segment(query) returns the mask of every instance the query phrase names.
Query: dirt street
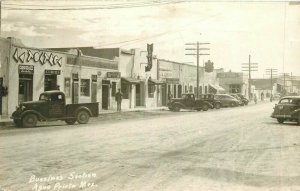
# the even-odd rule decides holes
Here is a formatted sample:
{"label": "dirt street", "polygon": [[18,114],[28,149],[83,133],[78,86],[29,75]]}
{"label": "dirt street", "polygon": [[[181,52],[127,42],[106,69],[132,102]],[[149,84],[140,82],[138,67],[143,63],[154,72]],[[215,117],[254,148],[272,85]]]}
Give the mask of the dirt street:
{"label": "dirt street", "polygon": [[166,111],[147,112],[122,120],[122,114],[118,116],[118,121],[114,116],[106,120],[94,119],[87,125],[79,125],[67,126],[63,123],[58,123],[49,127],[43,124],[36,128],[28,129],[21,129],[9,128],[0,130],[0,190],[22,191],[37,190],[88,190],[101,191],[126,190],[130,191],[137,190],[141,191],[155,190],[186,191],[243,190],[268,190],[272,191],[295,190],[300,190],[300,127],[293,123],[280,125],[270,116],[274,102],[234,108],[228,108],[204,112],[184,111],[177,113]]}

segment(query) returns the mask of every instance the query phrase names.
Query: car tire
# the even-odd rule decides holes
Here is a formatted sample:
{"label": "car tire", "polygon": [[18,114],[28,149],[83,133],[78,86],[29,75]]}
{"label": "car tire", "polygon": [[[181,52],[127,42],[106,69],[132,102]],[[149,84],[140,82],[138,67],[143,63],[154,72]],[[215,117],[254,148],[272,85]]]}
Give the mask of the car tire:
{"label": "car tire", "polygon": [[22,122],[22,127],[28,128],[32,127],[35,127],[37,123],[38,119],[36,115],[34,114],[26,114],[23,118],[22,116],[21,124]]}
{"label": "car tire", "polygon": [[220,109],[221,108],[221,104],[220,103],[216,103],[214,107],[216,109]]}
{"label": "car tire", "polygon": [[278,123],[282,124],[284,121],[284,119],[282,118],[277,118]]}
{"label": "car tire", "polygon": [[245,102],[245,105],[248,105],[248,102]]}
{"label": "car tire", "polygon": [[230,105],[230,107],[235,107],[237,105],[233,102],[231,102]]}
{"label": "car tire", "polygon": [[87,124],[89,120],[89,116],[90,117],[88,112],[84,110],[82,110],[78,112],[77,115],[77,122],[80,124]]}
{"label": "car tire", "polygon": [[173,108],[169,107],[167,108],[171,111],[173,111]]}
{"label": "car tire", "polygon": [[69,125],[74,125],[76,121],[76,119],[68,119],[64,121]]}
{"label": "car tire", "polygon": [[181,107],[178,105],[176,105],[173,107],[173,111],[178,112],[180,111]]}
{"label": "car tire", "polygon": [[204,111],[207,111],[209,109],[208,105],[204,104],[202,107],[203,112]]}
{"label": "car tire", "polygon": [[15,119],[13,120],[16,127],[21,127],[22,125],[22,123],[20,119]]}

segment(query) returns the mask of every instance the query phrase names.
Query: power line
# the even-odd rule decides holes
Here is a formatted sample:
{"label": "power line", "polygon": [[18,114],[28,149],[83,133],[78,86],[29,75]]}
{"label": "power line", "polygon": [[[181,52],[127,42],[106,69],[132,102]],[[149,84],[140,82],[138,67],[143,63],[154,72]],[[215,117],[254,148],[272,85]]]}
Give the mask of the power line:
{"label": "power line", "polygon": [[[160,2],[144,3],[146,2],[138,3],[125,4],[105,5],[98,5],[93,6],[79,7],[76,5],[67,7],[62,6],[58,8],[38,8],[40,7],[34,8],[28,8],[33,5],[31,5],[27,8],[19,7],[15,5],[14,6],[8,5],[9,6],[5,5],[2,8],[6,10],[22,10],[41,11],[45,11],[43,10],[50,11],[57,11],[76,10],[90,10],[109,9],[129,8],[144,7],[154,6],[163,5],[179,3],[181,3],[184,1],[166,1],[164,2]],[[21,6],[25,6],[27,5],[23,5]]]}

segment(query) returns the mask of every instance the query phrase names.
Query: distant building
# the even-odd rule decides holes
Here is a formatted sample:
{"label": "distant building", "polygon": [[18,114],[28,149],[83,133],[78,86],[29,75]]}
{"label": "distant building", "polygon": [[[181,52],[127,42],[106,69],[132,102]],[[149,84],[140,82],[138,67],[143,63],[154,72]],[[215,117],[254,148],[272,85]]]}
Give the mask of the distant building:
{"label": "distant building", "polygon": [[218,77],[220,86],[224,88],[227,94],[228,93],[238,93],[248,97],[248,78],[245,76],[244,76],[242,72],[221,72],[217,74],[217,79]]}

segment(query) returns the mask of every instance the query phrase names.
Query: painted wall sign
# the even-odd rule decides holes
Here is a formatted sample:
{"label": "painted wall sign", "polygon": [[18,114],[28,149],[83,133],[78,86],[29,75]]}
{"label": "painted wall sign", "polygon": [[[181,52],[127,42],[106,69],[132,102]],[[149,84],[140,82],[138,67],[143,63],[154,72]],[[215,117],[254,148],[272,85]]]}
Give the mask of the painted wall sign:
{"label": "painted wall sign", "polygon": [[19,65],[19,74],[33,74],[34,72],[34,66],[32,65]]}
{"label": "painted wall sign", "polygon": [[120,72],[107,72],[107,78],[120,78],[121,76]]}
{"label": "painted wall sign", "polygon": [[45,74],[48,75],[60,75],[61,73],[61,71],[59,70],[45,70]]}
{"label": "painted wall sign", "polygon": [[52,53],[41,51],[36,51],[28,49],[26,49],[16,48],[12,57],[17,63],[19,62],[23,63],[34,62],[38,62],[43,65],[49,63],[51,66],[56,65],[62,66],[62,57],[54,54]]}

